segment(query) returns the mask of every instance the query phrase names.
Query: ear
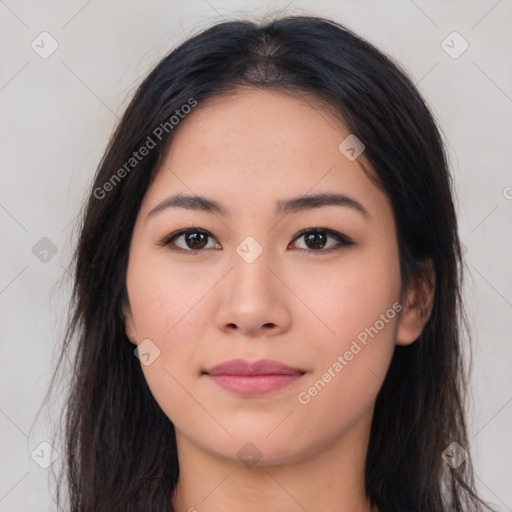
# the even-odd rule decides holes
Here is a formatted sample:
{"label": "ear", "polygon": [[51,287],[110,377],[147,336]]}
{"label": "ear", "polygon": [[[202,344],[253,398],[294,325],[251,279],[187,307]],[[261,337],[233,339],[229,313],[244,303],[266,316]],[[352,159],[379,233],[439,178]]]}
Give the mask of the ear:
{"label": "ear", "polygon": [[404,305],[399,321],[398,326],[396,343],[399,345],[409,345],[418,339],[431,314],[434,305],[435,285],[435,270],[431,259],[419,262],[416,276],[406,294]]}
{"label": "ear", "polygon": [[136,335],[135,324],[133,319],[133,315],[132,315],[130,306],[125,302],[122,307],[122,312],[124,321],[125,329],[126,334],[130,342],[137,346],[136,338],[137,340]]}

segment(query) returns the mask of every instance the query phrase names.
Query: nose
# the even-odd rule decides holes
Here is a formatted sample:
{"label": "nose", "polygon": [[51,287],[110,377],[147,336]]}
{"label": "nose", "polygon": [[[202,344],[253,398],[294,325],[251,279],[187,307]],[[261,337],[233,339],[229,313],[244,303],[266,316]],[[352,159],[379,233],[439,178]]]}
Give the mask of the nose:
{"label": "nose", "polygon": [[232,262],[233,267],[223,280],[218,290],[219,296],[219,304],[215,314],[215,322],[218,328],[226,333],[233,334],[237,333],[252,337],[261,336],[273,336],[284,333],[290,328],[291,320],[290,310],[288,306],[290,299],[290,293],[277,276],[264,251],[254,262],[249,263],[235,254]]}

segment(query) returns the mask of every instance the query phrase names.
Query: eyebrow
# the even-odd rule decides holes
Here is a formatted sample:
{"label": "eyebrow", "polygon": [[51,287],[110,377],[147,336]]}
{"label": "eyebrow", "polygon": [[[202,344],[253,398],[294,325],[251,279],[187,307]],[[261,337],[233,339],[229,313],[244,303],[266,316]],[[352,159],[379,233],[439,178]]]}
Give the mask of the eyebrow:
{"label": "eyebrow", "polygon": [[[346,207],[361,213],[365,218],[371,218],[371,216],[366,208],[357,200],[345,194],[329,193],[318,193],[318,194],[295,197],[290,199],[276,201],[275,214],[286,214],[311,209],[331,206]],[[190,210],[196,210],[219,214],[223,216],[229,215],[228,210],[217,201],[203,196],[193,195],[188,195],[179,193],[167,198],[153,208],[148,214],[146,218],[147,219],[168,208],[182,208]]]}

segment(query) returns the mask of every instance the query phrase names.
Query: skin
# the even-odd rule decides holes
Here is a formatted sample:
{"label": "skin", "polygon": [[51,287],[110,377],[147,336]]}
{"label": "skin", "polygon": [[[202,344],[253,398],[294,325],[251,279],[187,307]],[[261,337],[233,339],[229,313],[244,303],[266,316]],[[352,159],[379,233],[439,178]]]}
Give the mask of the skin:
{"label": "skin", "polygon": [[[350,161],[337,148],[350,132],[318,99],[244,87],[232,94],[203,101],[179,124],[163,164],[142,203],[133,232],[127,275],[129,305],[125,305],[126,334],[135,345],[148,338],[161,354],[142,368],[154,398],[175,426],[181,475],[172,499],[175,509],[213,512],[239,509],[242,502],[244,511],[371,511],[364,492],[364,466],[375,400],[396,345],[414,343],[431,313],[432,293],[423,304],[414,289],[402,296],[395,222],[389,198],[366,177],[358,160]],[[249,360],[273,359],[304,370],[306,374],[290,386],[259,397],[237,395],[221,388],[201,371],[233,357]],[[374,324],[395,302],[404,306],[306,405],[299,402],[297,394],[308,390],[350,347],[357,335]],[[356,199],[370,213],[368,217],[349,207],[327,206],[286,213],[274,213],[274,201],[322,192],[343,193]],[[164,209],[148,218],[148,212],[168,197],[178,192],[210,197],[225,206],[229,215],[176,207]],[[348,236],[356,245],[344,246],[329,236],[325,244],[339,248],[328,253],[296,235],[305,228],[325,227]],[[167,246],[157,244],[172,232],[193,227],[210,232],[207,247],[194,252],[182,237]],[[248,235],[256,240],[263,252],[250,264],[235,251]],[[251,468],[236,455],[247,443],[255,445],[259,459]]]}

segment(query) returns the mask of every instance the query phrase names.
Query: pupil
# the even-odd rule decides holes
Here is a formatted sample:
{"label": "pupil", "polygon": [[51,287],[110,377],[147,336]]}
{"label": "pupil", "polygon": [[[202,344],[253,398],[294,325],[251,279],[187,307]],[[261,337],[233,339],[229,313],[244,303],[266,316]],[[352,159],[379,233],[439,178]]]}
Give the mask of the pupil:
{"label": "pupil", "polygon": [[308,243],[312,245],[313,246],[312,248],[318,249],[323,247],[325,245],[326,239],[326,235],[323,233],[312,233],[308,235],[306,235],[306,241],[307,245]]}
{"label": "pupil", "polygon": [[190,248],[195,249],[199,249],[203,248],[206,244],[206,240],[207,236],[202,233],[194,233],[186,235],[187,246],[188,244]]}

